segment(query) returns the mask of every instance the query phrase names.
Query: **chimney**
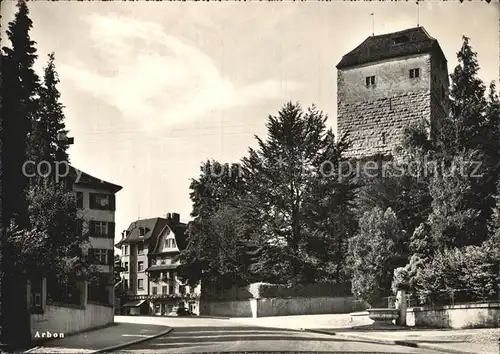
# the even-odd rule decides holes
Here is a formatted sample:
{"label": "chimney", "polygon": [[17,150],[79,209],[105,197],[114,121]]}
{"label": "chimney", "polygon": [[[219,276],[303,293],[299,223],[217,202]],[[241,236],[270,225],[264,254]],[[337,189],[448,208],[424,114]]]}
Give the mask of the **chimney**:
{"label": "chimney", "polygon": [[176,213],[172,213],[171,216],[172,221],[176,224],[180,222],[180,214]]}
{"label": "chimney", "polygon": [[167,213],[166,215],[166,219],[169,220],[173,217],[172,216],[171,213]]}

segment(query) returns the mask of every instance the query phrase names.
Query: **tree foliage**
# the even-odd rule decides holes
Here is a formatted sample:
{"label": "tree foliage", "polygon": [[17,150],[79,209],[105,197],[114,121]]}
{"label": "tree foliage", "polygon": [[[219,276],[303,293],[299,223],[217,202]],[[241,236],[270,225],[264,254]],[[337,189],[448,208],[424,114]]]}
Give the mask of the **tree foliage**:
{"label": "tree foliage", "polygon": [[349,240],[349,263],[351,268],[352,280],[352,290],[355,295],[364,300],[373,306],[376,306],[384,296],[390,295],[394,269],[405,264],[405,260],[398,251],[397,244],[401,242],[401,236],[402,234],[401,225],[393,211],[389,208],[385,211],[379,208],[375,208],[370,212],[366,212],[359,222],[359,232]]}
{"label": "tree foliage", "polygon": [[222,164],[216,161],[207,161],[202,164],[200,177],[192,181],[190,186],[191,190],[190,196],[193,203],[193,221],[189,223],[186,233],[187,241],[187,248],[182,250],[179,259],[182,265],[180,272],[181,276],[191,285],[197,285],[202,279],[211,282],[227,285],[231,280],[240,283],[245,276],[240,267],[245,264],[244,257],[246,248],[239,224],[240,212],[237,208],[237,202],[242,196],[244,192],[240,166],[236,164]]}
{"label": "tree foliage", "polygon": [[25,345],[30,342],[31,337],[26,297],[28,279],[44,276],[58,278],[62,283],[71,277],[88,277],[93,270],[82,255],[81,247],[89,237],[76,232],[77,220],[74,197],[70,186],[65,183],[56,184],[53,179],[40,177],[29,180],[23,165],[29,160],[54,162],[67,160],[66,147],[59,144],[56,149],[57,134],[65,131],[60,95],[56,87],[58,80],[54,65],[54,56],[50,55],[42,86],[33,66],[37,57],[36,43],[29,38],[32,23],[26,1],[19,0],[17,4],[18,10],[6,31],[11,45],[3,47],[1,53],[2,100],[1,113],[3,121],[2,141],[3,183],[9,187],[2,190],[3,198],[2,222],[7,228],[0,239],[2,256],[1,288],[2,292],[2,328],[0,341],[17,345]]}
{"label": "tree foliage", "polygon": [[[254,231],[252,237],[255,244],[262,245],[262,251],[254,268],[264,280],[286,282],[312,282],[325,276],[325,271],[340,272],[340,268],[335,265],[333,256],[342,251],[352,229],[350,219],[349,203],[353,192],[346,181],[338,178],[339,161],[347,143],[342,140],[335,144],[333,133],[325,127],[326,115],[313,106],[304,111],[300,105],[289,102],[276,115],[268,117],[266,141],[256,136],[259,149],[249,149],[249,155],[243,159],[245,178],[249,191],[253,198],[247,220],[252,226]],[[332,244],[334,249],[328,252],[328,248],[320,248],[322,244]],[[346,224],[340,225],[340,215],[345,217]]]}
{"label": "tree foliage", "polygon": [[39,94],[37,114],[33,122],[33,129],[29,145],[29,155],[32,160],[38,162],[43,161],[47,161],[51,163],[55,161],[70,161],[67,153],[68,145],[58,140],[58,134],[68,134],[64,122],[65,118],[63,110],[64,107],[60,101],[61,95],[57,87],[59,79],[55,66],[55,53],[48,54],[48,61],[47,65],[44,69],[43,83],[38,90]]}

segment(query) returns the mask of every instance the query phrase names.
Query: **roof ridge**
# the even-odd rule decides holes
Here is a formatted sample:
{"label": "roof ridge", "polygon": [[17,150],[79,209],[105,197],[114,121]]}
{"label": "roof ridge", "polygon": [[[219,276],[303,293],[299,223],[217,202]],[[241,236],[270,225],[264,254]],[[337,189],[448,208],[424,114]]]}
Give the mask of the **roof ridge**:
{"label": "roof ridge", "polygon": [[[352,50],[345,54],[336,66],[339,69],[346,68],[372,62],[417,54],[421,54],[434,52],[436,49],[435,44],[439,44],[437,40],[429,35],[423,26],[418,26],[398,31],[371,36],[366,39]],[[398,37],[403,37],[401,42]]]}

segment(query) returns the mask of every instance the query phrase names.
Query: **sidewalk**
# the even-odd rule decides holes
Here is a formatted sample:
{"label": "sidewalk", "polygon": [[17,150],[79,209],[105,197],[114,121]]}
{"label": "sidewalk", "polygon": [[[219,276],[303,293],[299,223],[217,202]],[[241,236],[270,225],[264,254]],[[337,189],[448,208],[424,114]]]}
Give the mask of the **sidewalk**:
{"label": "sidewalk", "polygon": [[130,323],[116,323],[108,327],[73,335],[69,335],[65,338],[57,339],[45,342],[39,346],[26,351],[25,353],[100,353],[118,349],[164,335],[171,331],[171,328],[160,325],[149,325]]}
{"label": "sidewalk", "polygon": [[374,330],[350,328],[352,329],[305,329],[307,331],[334,335],[340,337],[377,342],[383,344],[390,344],[429,349],[447,353],[468,354],[472,353],[481,354],[498,354],[500,351],[500,332],[499,328],[487,329],[451,330],[429,329],[414,329],[406,330],[399,328],[393,331],[372,329]]}

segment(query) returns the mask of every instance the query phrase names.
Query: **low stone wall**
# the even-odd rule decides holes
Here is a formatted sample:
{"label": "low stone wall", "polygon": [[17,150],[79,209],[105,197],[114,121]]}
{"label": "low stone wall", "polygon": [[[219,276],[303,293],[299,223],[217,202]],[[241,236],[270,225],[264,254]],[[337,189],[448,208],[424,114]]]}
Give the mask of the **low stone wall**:
{"label": "low stone wall", "polygon": [[494,328],[499,326],[500,312],[500,302],[495,303],[486,303],[464,304],[448,306],[434,307],[416,307],[407,309],[407,326],[424,327],[447,328],[459,329],[476,328]]}
{"label": "low stone wall", "polygon": [[235,317],[257,317],[257,299],[246,299],[248,300],[225,301],[200,301],[200,315],[205,316]]}
{"label": "low stone wall", "polygon": [[31,328],[32,338],[37,339],[41,339],[36,335],[48,332],[53,333],[62,333],[65,335],[107,325],[114,322],[114,309],[110,306],[104,306],[88,303],[85,308],[76,306],[72,307],[71,306],[45,305],[43,310],[43,314],[32,314],[30,319],[31,321]]}
{"label": "low stone wall", "polygon": [[283,316],[313,314],[322,314],[347,313],[365,310],[367,306],[353,297],[297,297],[295,298],[266,298],[231,301],[202,301],[200,307],[200,314],[208,316],[241,317],[254,317]]}

